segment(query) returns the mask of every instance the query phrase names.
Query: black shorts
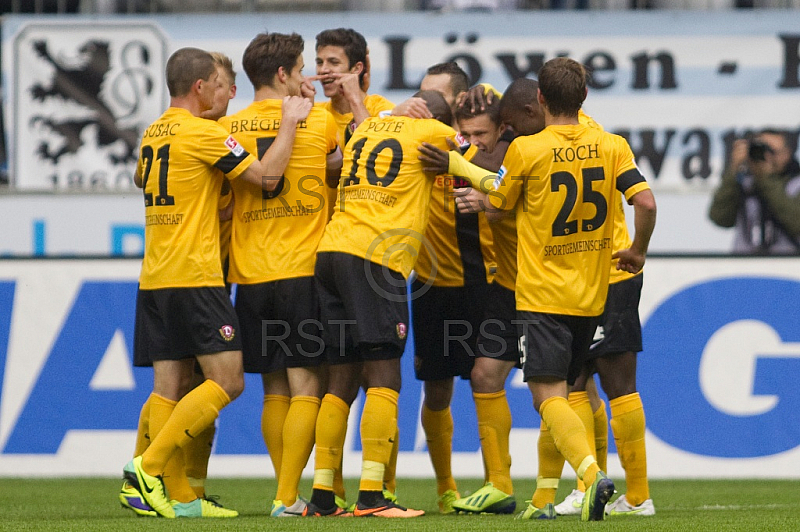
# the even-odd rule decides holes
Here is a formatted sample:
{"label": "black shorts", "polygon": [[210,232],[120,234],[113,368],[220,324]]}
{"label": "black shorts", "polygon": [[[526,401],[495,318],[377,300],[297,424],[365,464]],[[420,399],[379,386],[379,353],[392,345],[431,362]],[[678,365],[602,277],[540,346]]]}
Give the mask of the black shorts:
{"label": "black shorts", "polygon": [[603,315],[595,333],[594,340],[590,348],[589,358],[595,358],[607,355],[629,352],[637,353],[642,351],[642,333],[639,312],[639,305],[643,281],[643,273],[636,276],[620,282],[609,285],[608,295]]}
{"label": "black shorts", "polygon": [[523,377],[526,382],[534,377],[550,376],[565,380],[572,386],[588,356],[588,351],[599,317],[584,317],[521,311],[517,311],[517,317],[523,332],[521,336],[523,355]]}
{"label": "black shorts", "polygon": [[314,278],[308,276],[256,284],[237,285],[235,307],[240,323],[242,336],[244,371],[248,373],[268,373],[293,367],[316,367],[325,361],[319,314],[319,304]]}
{"label": "black shorts", "polygon": [[431,286],[425,289],[425,283],[415,280],[412,285],[412,293],[417,296],[412,300],[412,319],[414,334],[415,358],[415,375],[418,380],[429,381],[449,379],[456,376],[468,379],[472,369],[477,350],[477,339],[484,312],[488,284],[476,284],[463,287],[441,287]]}
{"label": "black shorts", "polygon": [[151,366],[153,361],[166,360],[180,360],[201,355],[240,350],[242,346],[238,320],[225,287],[195,287],[148,290],[139,289],[137,295],[134,337],[134,366]]}
{"label": "black shorts", "polygon": [[356,256],[339,252],[318,252],[315,270],[315,279],[320,301],[320,311],[328,362],[332,364],[354,363],[364,360],[383,360],[400,358],[405,348],[408,331],[409,318],[406,281],[402,274]]}
{"label": "black shorts", "polygon": [[519,329],[516,318],[516,309],[515,292],[493,282],[488,288],[489,294],[486,305],[484,318],[479,329],[477,357],[486,357],[515,363],[518,368],[522,367],[519,345]]}

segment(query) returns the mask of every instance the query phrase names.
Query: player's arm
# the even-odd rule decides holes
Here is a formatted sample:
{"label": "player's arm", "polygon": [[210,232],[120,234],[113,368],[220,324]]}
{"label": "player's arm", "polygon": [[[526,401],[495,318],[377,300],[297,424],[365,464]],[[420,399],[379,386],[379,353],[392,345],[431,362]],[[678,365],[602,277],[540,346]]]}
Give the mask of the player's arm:
{"label": "player's arm", "polygon": [[634,209],[634,226],[635,232],[630,248],[621,250],[613,254],[612,258],[619,259],[617,269],[626,271],[630,273],[638,273],[643,267],[650,240],[656,221],[656,205],[654,195],[650,189],[646,188],[633,194],[628,200]]}
{"label": "player's arm", "polygon": [[488,192],[496,176],[494,172],[488,171],[466,160],[461,153],[457,145],[452,140],[446,139],[451,151],[446,151],[430,143],[422,143],[418,149],[420,153],[418,157],[422,163],[425,171],[434,175],[443,174],[449,174],[467,179],[473,187],[483,192]]}
{"label": "player's arm", "polygon": [[417,97],[411,97],[396,106],[390,111],[381,111],[378,116],[384,116],[384,113],[393,116],[403,116],[420,119],[425,119],[434,118],[428,107],[424,99]]}
{"label": "player's arm", "polygon": [[339,146],[336,146],[335,150],[327,155],[326,164],[326,184],[331,188],[336,188],[338,185],[343,164],[343,155]]}
{"label": "player's arm", "polygon": [[143,180],[140,169],[137,164],[137,166],[133,177],[134,183],[138,188],[142,188],[143,186]]}
{"label": "player's arm", "polygon": [[307,117],[313,105],[308,99],[297,96],[288,96],[283,99],[282,109],[281,126],[275,140],[260,160],[253,163],[242,173],[240,177],[268,191],[273,191],[277,186],[289,162],[296,134],[297,124]]}
{"label": "player's arm", "polygon": [[507,215],[502,211],[512,211],[516,209],[520,196],[524,194],[524,179],[526,167],[517,142],[510,145],[501,167],[492,183],[492,190],[488,191],[487,218],[490,222],[496,222]]}

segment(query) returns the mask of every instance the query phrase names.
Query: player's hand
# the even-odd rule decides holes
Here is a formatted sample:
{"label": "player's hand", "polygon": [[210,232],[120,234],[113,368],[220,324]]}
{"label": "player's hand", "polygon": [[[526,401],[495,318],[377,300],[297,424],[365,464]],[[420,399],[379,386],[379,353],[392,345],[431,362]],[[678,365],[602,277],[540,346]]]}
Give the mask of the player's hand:
{"label": "player's hand", "polygon": [[316,93],[316,89],[313,85],[313,80],[306,77],[300,87],[301,96],[310,100],[313,106]]}
{"label": "player's hand", "polygon": [[617,270],[622,270],[634,274],[638,273],[642,269],[645,262],[645,254],[636,251],[630,248],[626,248],[618,251],[612,254],[612,259],[618,259],[617,266],[616,265]]}
{"label": "player's hand", "polygon": [[417,97],[412,97],[397,105],[391,112],[391,116],[404,116],[412,118],[425,119],[434,118],[428,107],[424,99]]}
{"label": "player's hand", "polygon": [[306,119],[313,106],[312,101],[307,98],[299,96],[287,96],[283,98],[282,107],[282,121],[295,122],[299,122]]}
{"label": "player's hand", "polygon": [[337,87],[337,91],[346,98],[361,98],[361,88],[359,84],[359,75],[354,73],[331,73],[325,76],[326,79],[333,79],[332,86]]}
{"label": "player's hand", "polygon": [[486,210],[486,204],[488,201],[487,195],[471,187],[454,189],[451,195],[454,197],[456,207],[460,213],[476,213]]}
{"label": "player's hand", "polygon": [[436,175],[448,173],[449,163],[449,156],[447,151],[442,150],[432,144],[424,143],[417,148],[420,153],[418,158],[423,164],[423,170],[427,173],[431,173]]}
{"label": "player's hand", "polygon": [[487,105],[491,104],[495,96],[493,91],[485,92],[483,85],[476,85],[458,97],[457,104],[458,107],[468,107],[473,114],[477,110],[484,111]]}

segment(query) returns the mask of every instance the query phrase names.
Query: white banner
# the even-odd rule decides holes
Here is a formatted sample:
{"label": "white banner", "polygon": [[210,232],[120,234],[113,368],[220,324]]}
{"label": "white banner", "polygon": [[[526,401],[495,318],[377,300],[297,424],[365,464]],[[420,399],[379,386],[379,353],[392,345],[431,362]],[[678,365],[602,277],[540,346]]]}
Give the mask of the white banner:
{"label": "white banner", "polygon": [[[442,61],[457,60],[474,82],[489,82],[501,90],[518,77],[533,76],[546,59],[567,54],[592,68],[594,76],[585,108],[608,130],[628,136],[641,167],[656,191],[707,191],[718,179],[731,141],[749,131],[771,125],[798,132],[797,117],[791,111],[800,93],[800,10],[736,12],[523,12],[480,14],[384,13],[271,14],[92,19],[10,16],[3,20],[3,61],[12,181],[20,189],[127,189],[131,184],[133,140],[147,123],[156,118],[167,103],[163,75],[165,58],[178,47],[195,46],[228,54],[240,69],[242,51],[256,34],[265,30],[299,33],[306,39],[306,75],[314,71],[314,38],[322,29],[350,27],[364,34],[370,47],[372,90],[398,102],[414,93],[427,67]],[[238,78],[239,95],[230,108],[237,111],[250,101],[254,92],[241,71]]]}
{"label": "white banner", "polygon": [[[791,478],[800,476],[800,426],[795,422],[800,400],[795,380],[800,371],[800,259],[730,259],[652,259],[647,263],[641,309],[645,350],[638,358],[638,384],[647,417],[648,474],[653,478],[717,478],[730,477]],[[152,370],[131,367],[135,299],[139,260],[0,260],[0,476],[118,475],[132,454],[139,409],[152,388]],[[210,470],[216,476],[267,476],[273,474],[260,431],[262,388],[259,375],[248,375],[244,394],[221,412]],[[412,340],[403,359],[403,385],[399,405],[400,449],[398,472],[402,477],[432,477],[419,417],[423,387],[413,374]],[[515,370],[506,389],[513,416],[511,443],[514,478],[537,476],[535,445],[539,423],[527,387]],[[458,381],[452,405],[455,422],[453,471],[456,476],[480,477],[483,473],[473,402],[467,382]],[[360,475],[359,421],[361,398],[353,405],[344,458],[346,476]],[[610,437],[609,471],[617,479],[623,474]]]}

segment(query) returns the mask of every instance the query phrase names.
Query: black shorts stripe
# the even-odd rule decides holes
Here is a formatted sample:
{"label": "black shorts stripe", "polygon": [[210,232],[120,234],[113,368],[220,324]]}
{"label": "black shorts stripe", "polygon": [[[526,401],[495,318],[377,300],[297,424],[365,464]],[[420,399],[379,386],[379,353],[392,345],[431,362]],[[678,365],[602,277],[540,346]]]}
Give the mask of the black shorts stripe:
{"label": "black shorts stripe", "polygon": [[464,285],[486,282],[486,267],[484,261],[480,239],[480,231],[478,214],[474,213],[465,213],[455,212],[455,224],[458,247],[462,262],[464,281]]}
{"label": "black shorts stripe", "polygon": [[645,181],[644,177],[638,170],[634,168],[623,173],[617,179],[617,188],[620,192],[624,193],[627,189],[636,184]]}
{"label": "black shorts stripe", "polygon": [[238,156],[232,153],[228,153],[217,161],[214,166],[221,171],[226,174],[233,170],[248,156],[248,152],[242,150],[242,154]]}

